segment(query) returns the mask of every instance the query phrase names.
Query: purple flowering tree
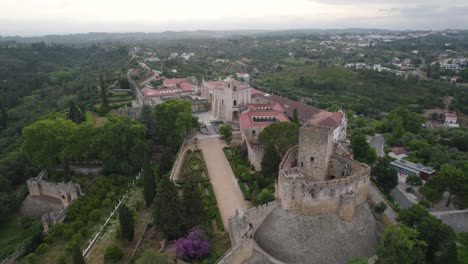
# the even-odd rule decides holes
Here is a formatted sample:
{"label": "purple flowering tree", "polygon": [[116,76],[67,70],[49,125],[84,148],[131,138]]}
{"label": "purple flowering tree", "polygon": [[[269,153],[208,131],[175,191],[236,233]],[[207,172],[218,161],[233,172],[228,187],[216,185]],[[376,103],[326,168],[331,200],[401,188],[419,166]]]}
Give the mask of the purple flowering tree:
{"label": "purple flowering tree", "polygon": [[179,258],[186,259],[200,259],[206,256],[210,253],[210,243],[209,239],[202,230],[194,227],[186,237],[181,238],[176,241],[177,255]]}

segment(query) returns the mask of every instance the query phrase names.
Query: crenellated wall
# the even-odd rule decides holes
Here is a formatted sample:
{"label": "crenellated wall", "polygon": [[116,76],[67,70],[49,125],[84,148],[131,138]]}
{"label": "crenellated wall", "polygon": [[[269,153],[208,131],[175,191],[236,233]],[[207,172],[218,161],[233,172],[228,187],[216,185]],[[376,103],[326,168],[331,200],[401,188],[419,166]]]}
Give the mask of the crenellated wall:
{"label": "crenellated wall", "polygon": [[[352,175],[338,179],[316,182],[310,181],[304,177],[304,173],[300,167],[294,167],[280,170],[277,191],[277,197],[281,202],[282,208],[288,210],[297,210],[306,215],[316,215],[330,213],[338,213],[343,220],[348,221],[352,220],[355,207],[366,201],[370,176],[370,167],[364,164],[356,163],[352,165]],[[286,156],[285,160],[289,160]]]}

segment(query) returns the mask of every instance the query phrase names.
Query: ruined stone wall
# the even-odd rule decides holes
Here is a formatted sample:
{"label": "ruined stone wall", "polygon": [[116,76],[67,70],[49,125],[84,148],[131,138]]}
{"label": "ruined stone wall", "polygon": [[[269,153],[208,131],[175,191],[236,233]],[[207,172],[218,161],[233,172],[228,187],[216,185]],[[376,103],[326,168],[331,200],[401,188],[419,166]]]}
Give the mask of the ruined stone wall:
{"label": "ruined stone wall", "polygon": [[80,186],[71,182],[65,183],[61,183],[55,184],[57,183],[48,182],[40,178],[32,178],[27,181],[27,184],[30,195],[35,196],[46,196],[58,199],[62,202],[63,206],[66,207],[81,194],[81,190]]}

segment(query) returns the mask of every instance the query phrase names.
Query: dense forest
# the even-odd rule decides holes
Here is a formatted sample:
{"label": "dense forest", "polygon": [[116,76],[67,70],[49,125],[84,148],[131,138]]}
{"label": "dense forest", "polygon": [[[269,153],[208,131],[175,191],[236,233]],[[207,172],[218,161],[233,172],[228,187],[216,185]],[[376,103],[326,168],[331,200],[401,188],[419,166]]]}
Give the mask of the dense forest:
{"label": "dense forest", "polygon": [[374,71],[355,70],[339,67],[318,65],[295,67],[287,65],[276,72],[268,72],[255,79],[255,84],[268,91],[298,100],[303,100],[318,107],[332,109],[336,107],[354,111],[360,114],[376,116],[383,112],[387,112],[399,106],[408,107],[415,111],[420,112],[424,109],[444,106],[443,97],[461,92],[459,88],[440,82],[426,81],[414,78],[404,79],[389,73],[381,73]]}
{"label": "dense forest", "polygon": [[67,114],[69,109],[74,109],[83,112],[91,107],[99,98],[98,87],[98,76],[102,71],[106,77],[108,82],[118,78],[126,64],[128,48],[115,46],[102,46],[94,45],[83,47],[79,47],[60,45],[46,45],[42,43],[34,43],[32,44],[20,44],[14,48],[0,48],[0,192],[0,218],[7,217],[13,209],[14,211],[28,190],[15,192],[15,187],[24,182],[25,179],[35,175],[37,171],[30,161],[21,150],[22,141],[21,134],[23,128],[49,112],[60,111]]}

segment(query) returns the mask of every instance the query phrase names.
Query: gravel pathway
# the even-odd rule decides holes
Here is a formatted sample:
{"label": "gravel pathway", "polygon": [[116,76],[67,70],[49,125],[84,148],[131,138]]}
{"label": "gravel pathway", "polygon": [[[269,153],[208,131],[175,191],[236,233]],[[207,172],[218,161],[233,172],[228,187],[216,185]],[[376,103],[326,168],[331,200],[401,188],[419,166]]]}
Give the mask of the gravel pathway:
{"label": "gravel pathway", "polygon": [[200,149],[202,150],[209,174],[210,180],[212,184],[224,225],[227,227],[229,217],[234,215],[236,209],[247,209],[247,202],[245,201],[242,193],[228,161],[223,151],[225,144],[220,138],[213,138],[211,139],[201,140],[198,144]]}

